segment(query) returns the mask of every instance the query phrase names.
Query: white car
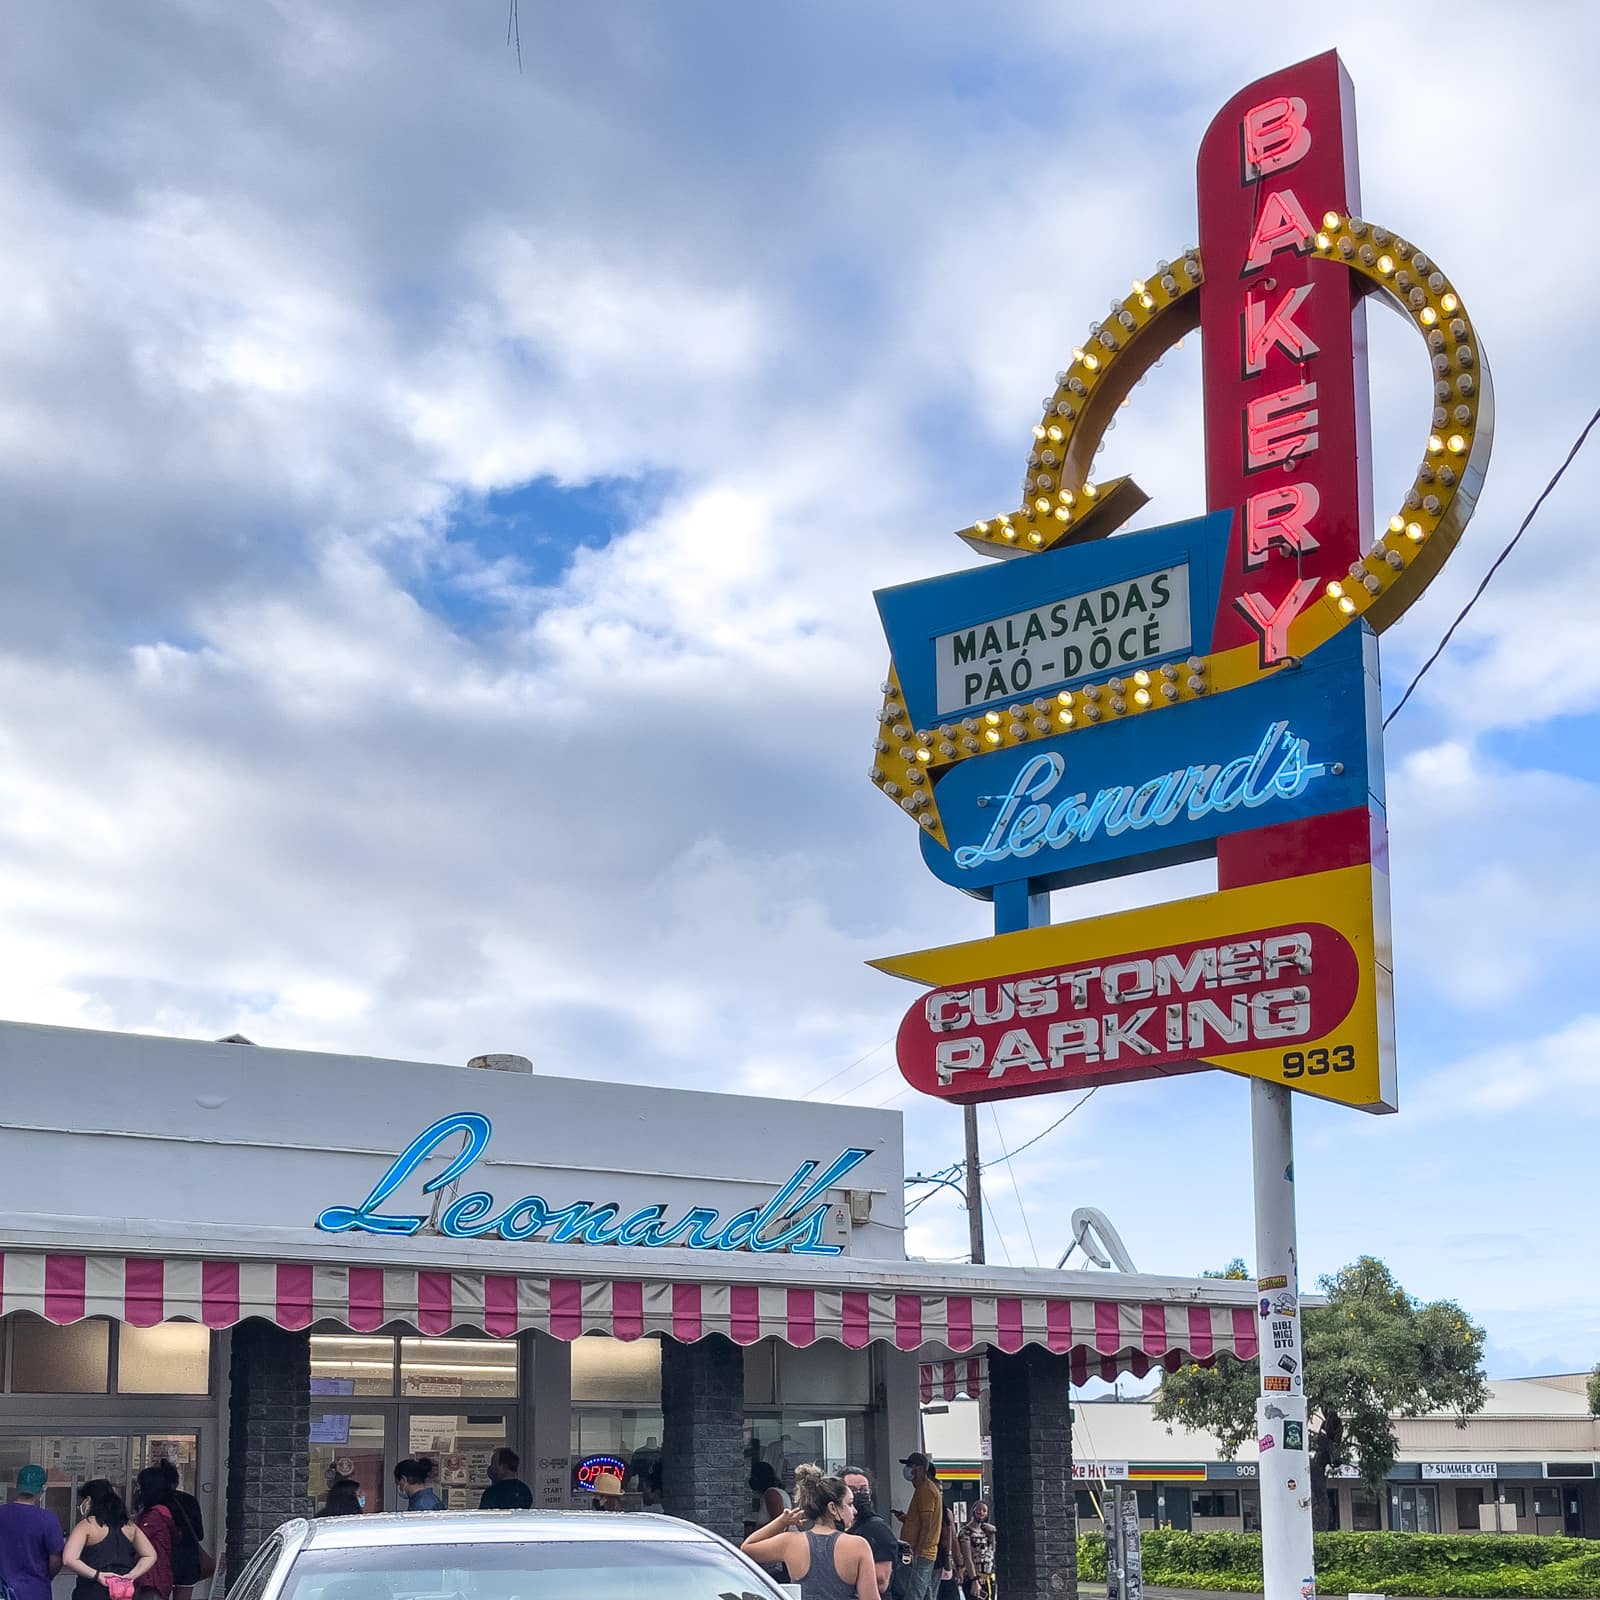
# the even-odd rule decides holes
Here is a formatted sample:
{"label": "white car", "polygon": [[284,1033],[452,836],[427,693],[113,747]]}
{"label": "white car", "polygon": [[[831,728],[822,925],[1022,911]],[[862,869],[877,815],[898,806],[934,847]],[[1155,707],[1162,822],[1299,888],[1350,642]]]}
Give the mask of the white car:
{"label": "white car", "polygon": [[792,1600],[792,1595],[726,1541],[690,1523],[657,1514],[492,1511],[395,1513],[293,1521],[282,1526],[264,1542],[230,1591],[229,1600]]}

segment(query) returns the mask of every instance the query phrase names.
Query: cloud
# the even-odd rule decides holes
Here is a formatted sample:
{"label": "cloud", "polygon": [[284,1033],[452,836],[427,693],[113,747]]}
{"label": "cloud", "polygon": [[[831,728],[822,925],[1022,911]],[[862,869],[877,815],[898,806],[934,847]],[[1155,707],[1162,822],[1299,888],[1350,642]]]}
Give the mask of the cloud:
{"label": "cloud", "polygon": [[1420,1092],[1409,1099],[1407,1115],[1416,1119],[1454,1117],[1498,1118],[1533,1106],[1561,1107],[1563,1115],[1584,1117],[1600,1114],[1600,1013],[1584,1013],[1553,1032],[1484,1050],[1429,1074]]}
{"label": "cloud", "polygon": [[[832,0],[799,10],[550,7],[524,23],[524,74],[503,48],[503,7],[399,1],[361,19],[301,0],[243,7],[198,1],[152,15],[56,7],[20,13],[8,37],[0,103],[0,451],[8,580],[0,589],[0,1012],[20,1017],[452,1060],[497,1047],[532,1054],[541,1070],[827,1097],[906,1110],[911,1164],[941,1168],[960,1151],[959,1118],[906,1096],[884,1050],[912,991],[863,967],[867,957],[982,936],[989,913],[926,877],[909,827],[863,781],[883,650],[869,592],[969,560],[948,531],[1013,499],[1039,394],[1111,294],[1193,239],[1192,152],[1217,103],[1270,64],[1325,47],[1323,21],[1235,6],[1169,18],[1128,73],[1123,19],[1013,1],[917,18]],[[1599,575],[1581,510],[1596,480],[1584,457],[1395,729],[1391,813],[1407,1078],[1460,1069],[1469,1102],[1512,1059],[1555,1075],[1589,1017],[1553,973],[1593,932],[1592,780],[1553,754],[1541,771],[1484,733],[1567,719],[1593,738],[1586,609]],[[1586,412],[1597,333],[1563,264],[1593,256],[1600,219],[1568,204],[1553,149],[1582,147],[1595,23],[1572,13],[1535,30],[1489,6],[1458,8],[1448,71],[1418,76],[1400,23],[1375,6],[1340,21],[1361,104],[1368,212],[1417,235],[1463,285],[1496,369],[1501,436],[1478,522],[1437,585],[1384,643],[1392,697],[1469,592]],[[1248,1242],[1243,1089],[1221,1076],[1107,1092],[1011,1165],[991,1169],[992,1224],[1019,1260],[1060,1255],[1073,1203],[1105,1203],[1143,1267],[1200,1267]],[[1189,515],[1201,502],[1197,350],[1192,342],[1139,390],[1101,459],[1153,491],[1147,522]],[[602,544],[525,562],[476,531],[484,501],[538,478],[560,492],[602,479],[656,484]],[[1419,350],[1373,320],[1379,507],[1409,482],[1428,401]],[[1050,1096],[981,1119],[986,1155],[1020,1146],[1066,1109]],[[911,1248],[954,1255],[966,1228],[953,1196],[918,1211]],[[1508,218],[1559,216],[1562,251],[1516,255]],[[1105,885],[1058,899],[1057,916],[1084,916],[1156,889]],[[1498,1111],[1528,1144],[1558,1137],[1538,1096]],[[1207,872],[1185,868],[1160,889],[1203,893]],[[1315,1188],[1321,1123],[1307,1114],[1308,1185]],[[1409,1170],[1449,1171],[1418,1135]],[[1357,1227],[1317,1244],[1336,1266]],[[1420,1271],[1438,1241],[1403,1239]]]}

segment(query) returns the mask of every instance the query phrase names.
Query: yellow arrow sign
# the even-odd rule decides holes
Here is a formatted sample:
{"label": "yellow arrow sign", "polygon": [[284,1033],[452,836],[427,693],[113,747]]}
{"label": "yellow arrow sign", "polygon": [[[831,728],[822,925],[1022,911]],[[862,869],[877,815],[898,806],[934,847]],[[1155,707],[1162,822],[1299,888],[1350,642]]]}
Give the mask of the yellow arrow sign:
{"label": "yellow arrow sign", "polygon": [[909,1083],[936,1098],[965,1103],[1215,1068],[1275,1082],[1317,1097],[1375,1112],[1396,1110],[1387,878],[1370,865],[1360,865],[878,960],[873,967],[933,987],[905,1016],[896,1044],[900,1068]]}

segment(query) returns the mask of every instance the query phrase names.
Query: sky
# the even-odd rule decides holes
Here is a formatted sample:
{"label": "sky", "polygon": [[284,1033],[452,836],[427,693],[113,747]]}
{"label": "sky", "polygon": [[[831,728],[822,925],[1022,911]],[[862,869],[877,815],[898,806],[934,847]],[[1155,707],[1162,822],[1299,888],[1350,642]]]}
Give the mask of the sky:
{"label": "sky", "polygon": [[[163,8],[43,3],[12,12],[0,77],[0,519],[0,1015],[13,1019],[453,1062],[487,1050],[526,1053],[540,1071],[900,1108],[913,1171],[957,1160],[961,1118],[902,1085],[890,1040],[915,991],[865,961],[987,933],[987,911],[923,869],[914,830],[865,780],[886,657],[871,591],[972,562],[951,531],[1013,504],[1041,394],[1110,297],[1195,240],[1193,156],[1213,111],[1253,77],[1336,45],[1356,83],[1365,209],[1444,263],[1472,312],[1498,391],[1494,457],[1475,521],[1438,581],[1382,642],[1391,707],[1600,402],[1592,276],[1600,219],[1563,151],[1588,150],[1600,13],[1581,3],[1455,4],[1448,15],[1222,4],[1154,13],[1010,0],[980,6],[684,0],[520,5],[521,65],[506,41],[507,0],[179,0]],[[1571,1370],[1600,1360],[1600,1242],[1590,1161],[1600,1124],[1600,841],[1600,675],[1593,670],[1600,442],[1578,460],[1388,735],[1402,1112],[1387,1118],[1296,1103],[1302,1275],[1378,1253],[1416,1295],[1458,1298],[1488,1329],[1491,1374]],[[1068,1109],[1059,1095],[983,1110],[991,1259],[1055,1265],[1076,1205],[1103,1207],[1143,1271],[1192,1272],[1252,1252],[1246,1083],[1210,1073],[1106,1090],[1013,1162],[1001,1160]],[[1096,473],[1134,472],[1153,499],[1139,526],[1203,510],[1197,340],[1138,391]],[[1427,362],[1398,318],[1371,318],[1377,502],[1386,509],[1409,484],[1429,407]],[[1055,897],[1058,918],[1210,887],[1206,865]],[[947,1260],[965,1250],[965,1213],[945,1194],[913,1216],[908,1249]]]}

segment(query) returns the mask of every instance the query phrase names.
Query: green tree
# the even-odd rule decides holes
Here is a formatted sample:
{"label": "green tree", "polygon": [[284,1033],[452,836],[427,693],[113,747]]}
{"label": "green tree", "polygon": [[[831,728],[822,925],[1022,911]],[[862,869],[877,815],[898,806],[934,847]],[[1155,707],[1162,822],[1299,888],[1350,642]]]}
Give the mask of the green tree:
{"label": "green tree", "polygon": [[1588,1377],[1587,1394],[1589,1407],[1591,1414],[1600,1415],[1600,1364],[1599,1362]]}
{"label": "green tree", "polygon": [[[1453,1410],[1462,1428],[1466,1417],[1482,1409],[1488,1396],[1482,1368],[1485,1333],[1454,1301],[1420,1302],[1406,1293],[1381,1261],[1365,1255],[1335,1275],[1318,1280],[1325,1305],[1302,1308],[1303,1367],[1307,1399],[1314,1526],[1327,1527],[1327,1478],[1334,1469],[1355,1465],[1374,1490],[1380,1486],[1394,1462],[1397,1447],[1390,1418]],[[1153,1410],[1160,1420],[1216,1434],[1229,1458],[1255,1430],[1259,1364],[1223,1358],[1211,1369],[1190,1365],[1164,1378]],[[1591,1402],[1600,1398],[1600,1371],[1591,1385]],[[1235,1277],[1234,1265],[1210,1276]]]}

